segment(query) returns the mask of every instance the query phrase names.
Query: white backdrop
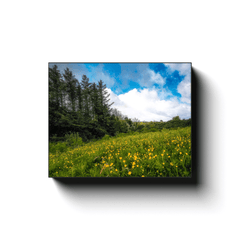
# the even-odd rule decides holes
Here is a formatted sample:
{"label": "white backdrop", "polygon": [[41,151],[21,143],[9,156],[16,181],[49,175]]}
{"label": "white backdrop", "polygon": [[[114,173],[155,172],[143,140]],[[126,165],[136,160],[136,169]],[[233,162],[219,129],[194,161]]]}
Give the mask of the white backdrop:
{"label": "white backdrop", "polygon": [[[1,203],[0,212],[1,228],[0,235],[1,239],[138,239],[211,239],[216,238],[239,239],[240,235],[238,230],[240,209],[239,178],[240,161],[239,156],[239,80],[240,48],[239,25],[240,19],[237,1],[141,1],[42,1],[7,1],[1,4],[1,37],[0,41],[1,75],[1,172]],[[192,62],[198,76],[201,93],[201,150],[200,154],[201,166],[201,183],[194,187],[179,186],[111,187],[64,186],[48,177],[48,62]]]}

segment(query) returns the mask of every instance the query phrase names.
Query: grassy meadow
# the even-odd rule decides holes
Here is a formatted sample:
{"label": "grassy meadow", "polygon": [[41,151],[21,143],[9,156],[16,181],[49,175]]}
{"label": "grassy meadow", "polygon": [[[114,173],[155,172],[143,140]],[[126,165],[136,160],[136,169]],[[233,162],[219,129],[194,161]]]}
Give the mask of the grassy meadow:
{"label": "grassy meadow", "polygon": [[64,143],[64,148],[62,144],[55,145],[51,144],[49,152],[49,177],[187,177],[191,176],[191,127],[186,127],[175,130],[170,130],[164,129],[160,132],[138,133],[128,136],[123,134],[117,137],[112,137],[106,136],[102,139],[95,142],[87,143],[75,148],[70,148]]}

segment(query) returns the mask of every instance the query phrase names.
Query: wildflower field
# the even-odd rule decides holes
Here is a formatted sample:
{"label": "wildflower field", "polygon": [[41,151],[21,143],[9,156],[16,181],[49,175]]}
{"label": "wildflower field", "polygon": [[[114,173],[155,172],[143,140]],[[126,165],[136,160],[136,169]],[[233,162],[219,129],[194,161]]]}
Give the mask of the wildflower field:
{"label": "wildflower field", "polygon": [[58,151],[49,153],[49,177],[191,177],[191,127],[186,127],[175,130],[170,130],[164,129],[160,132],[140,133],[129,136],[113,137],[107,137],[101,140],[92,143],[88,143],[74,149],[68,149],[62,153]]}

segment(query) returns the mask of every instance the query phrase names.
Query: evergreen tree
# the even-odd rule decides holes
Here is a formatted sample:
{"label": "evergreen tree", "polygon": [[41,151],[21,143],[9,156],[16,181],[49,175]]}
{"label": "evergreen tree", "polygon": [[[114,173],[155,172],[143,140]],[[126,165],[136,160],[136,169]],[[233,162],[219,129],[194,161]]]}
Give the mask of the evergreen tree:
{"label": "evergreen tree", "polygon": [[78,81],[77,91],[78,105],[77,111],[78,113],[78,121],[80,125],[83,121],[82,116],[83,116],[82,113],[83,99],[83,95],[81,85]]}
{"label": "evergreen tree", "polygon": [[91,83],[89,81],[89,77],[88,79],[86,75],[83,75],[82,78],[81,84],[82,90],[83,108],[82,107],[83,111],[84,121],[87,122],[89,122],[91,119],[91,97],[90,99],[91,91]]}
{"label": "evergreen tree", "polygon": [[108,122],[110,116],[111,108],[110,108],[113,103],[109,104],[108,102],[111,100],[109,99],[110,93],[109,95],[106,89],[106,84],[103,84],[103,82],[101,79],[98,83],[97,87],[99,92],[99,100],[100,104],[99,111],[99,121],[102,126],[107,127],[108,127],[109,123]]}
{"label": "evergreen tree", "polygon": [[71,110],[72,110],[74,113],[76,109],[77,95],[77,84],[78,82],[74,75],[71,73],[73,72],[68,69],[70,68],[67,68],[63,71],[65,71],[63,75],[65,80],[66,90],[67,96],[68,94],[68,98],[67,100]]}
{"label": "evergreen tree", "polygon": [[58,69],[57,65],[55,65],[51,68],[49,68],[49,136],[51,136],[56,133],[56,132],[58,128],[60,118],[60,114],[61,108],[60,110],[61,94],[61,75],[59,70]]}
{"label": "evergreen tree", "polygon": [[[92,85],[86,75],[83,75],[80,83],[68,68],[64,69],[63,79],[56,65],[49,69],[49,135],[52,136],[55,134],[60,137],[70,132],[77,133],[82,137],[84,141],[96,138],[100,138],[107,134],[112,136],[122,132],[126,133],[132,130],[142,131],[142,128],[151,130],[158,123],[149,123],[145,126],[140,126],[139,120],[135,118],[132,120],[125,116],[117,109],[110,109],[113,103],[109,103],[110,99],[110,95],[107,90],[106,86],[101,79],[98,84],[94,83]],[[158,128],[163,128],[163,126],[167,128],[179,126],[191,125],[191,120],[180,120],[179,117],[175,117],[170,121],[165,124],[162,123]]]}
{"label": "evergreen tree", "polygon": [[96,119],[98,122],[98,116],[100,112],[100,98],[96,83],[93,83],[91,87],[91,99],[92,105],[93,119]]}
{"label": "evergreen tree", "polygon": [[125,120],[128,119],[127,116],[123,115],[120,111],[115,108],[114,108],[110,110],[112,111],[110,112],[112,116],[113,115],[119,119],[121,120]]}
{"label": "evergreen tree", "polygon": [[61,83],[62,85],[61,79],[61,75],[59,70],[58,69],[57,65],[54,65],[53,68],[49,68],[49,100],[51,104],[55,104],[58,108],[60,106],[61,94]]}

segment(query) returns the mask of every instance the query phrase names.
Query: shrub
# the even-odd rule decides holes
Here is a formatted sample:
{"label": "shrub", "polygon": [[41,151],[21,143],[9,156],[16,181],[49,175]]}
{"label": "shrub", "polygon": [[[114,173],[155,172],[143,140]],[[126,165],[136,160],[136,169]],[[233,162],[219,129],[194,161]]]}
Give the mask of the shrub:
{"label": "shrub", "polygon": [[106,134],[102,139],[102,140],[106,140],[110,139],[110,136]]}
{"label": "shrub", "polygon": [[152,128],[148,131],[153,132],[157,132],[159,130],[155,128]]}
{"label": "shrub", "polygon": [[83,142],[81,137],[79,137],[79,133],[72,133],[70,134],[66,134],[65,137],[66,145],[72,147],[77,147],[83,145]]}
{"label": "shrub", "polygon": [[127,135],[124,133],[119,133],[115,136],[118,137],[123,137]]}
{"label": "shrub", "polygon": [[50,141],[49,146],[49,152],[52,153],[56,154],[56,152],[60,152],[62,153],[66,151],[68,151],[69,148],[68,147],[66,144],[66,143],[59,142],[57,143],[51,143]]}
{"label": "shrub", "polygon": [[133,135],[139,135],[141,133],[137,132],[133,132]]}

